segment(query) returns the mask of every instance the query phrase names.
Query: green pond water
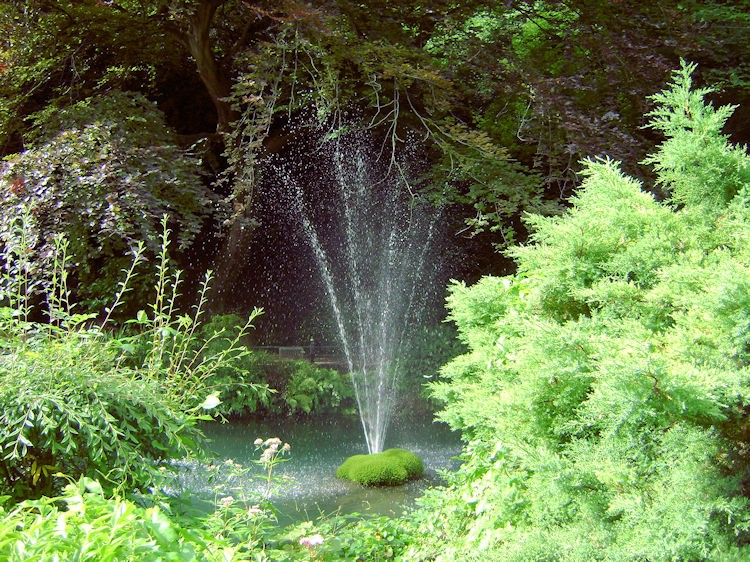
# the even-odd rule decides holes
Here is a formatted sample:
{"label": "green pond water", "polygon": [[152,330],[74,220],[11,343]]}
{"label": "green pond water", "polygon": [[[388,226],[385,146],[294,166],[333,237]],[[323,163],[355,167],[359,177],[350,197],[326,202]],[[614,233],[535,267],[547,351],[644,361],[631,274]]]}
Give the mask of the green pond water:
{"label": "green pond water", "polygon": [[[260,498],[266,490],[266,481],[252,475],[261,473],[261,467],[253,464],[261,455],[252,442],[257,438],[277,437],[291,445],[289,460],[274,467],[276,480],[269,499],[278,511],[279,522],[284,523],[313,519],[323,514],[339,513],[344,514],[359,513],[398,516],[421,494],[425,487],[440,483],[441,479],[437,471],[452,470],[458,466],[457,456],[461,449],[459,436],[442,424],[428,420],[413,421],[392,426],[386,438],[385,448],[399,447],[412,451],[422,458],[425,468],[424,478],[400,486],[384,488],[365,488],[355,483],[335,477],[335,470],[348,456],[368,452],[358,418],[329,418],[309,421],[287,420],[268,422],[248,421],[208,424],[202,428],[210,440],[209,449],[216,457],[215,469],[197,463],[185,466],[180,475],[180,487],[210,502],[224,496]],[[244,476],[231,475],[228,459],[245,467],[257,467]]]}

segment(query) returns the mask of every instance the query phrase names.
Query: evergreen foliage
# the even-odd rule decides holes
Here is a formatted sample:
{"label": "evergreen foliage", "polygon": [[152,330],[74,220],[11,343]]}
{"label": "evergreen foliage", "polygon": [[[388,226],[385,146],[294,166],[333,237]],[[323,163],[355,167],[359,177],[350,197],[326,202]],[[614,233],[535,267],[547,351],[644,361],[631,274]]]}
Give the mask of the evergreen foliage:
{"label": "evergreen foliage", "polygon": [[691,90],[692,65],[683,64],[669,88],[657,96],[651,124],[667,138],[650,160],[671,199],[660,204],[611,160],[587,161],[586,178],[566,215],[559,217],[527,217],[533,233],[530,243],[511,250],[518,263],[517,275],[484,279],[472,287],[454,282],[449,299],[450,313],[470,351],[443,368],[443,380],[432,385],[433,394],[446,403],[440,417],[473,441],[452,492],[425,497],[425,506],[440,500],[452,517],[444,523],[424,510],[422,526],[440,529],[408,554],[419,558],[440,552],[458,559],[689,560],[747,556],[750,524],[747,406],[750,389],[750,234],[748,156],[744,148],[729,145],[720,131],[732,108],[715,109],[704,101],[705,90]]}

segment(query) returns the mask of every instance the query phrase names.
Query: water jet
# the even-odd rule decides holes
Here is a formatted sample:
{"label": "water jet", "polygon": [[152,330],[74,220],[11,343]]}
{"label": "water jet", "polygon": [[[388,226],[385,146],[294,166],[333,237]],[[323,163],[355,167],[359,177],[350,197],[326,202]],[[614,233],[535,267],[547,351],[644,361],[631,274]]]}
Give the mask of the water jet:
{"label": "water jet", "polygon": [[[372,140],[361,134],[352,133],[321,141],[315,149],[316,166],[331,170],[312,179],[287,170],[283,179],[291,196],[300,227],[311,249],[334,319],[353,385],[368,452],[381,453],[392,414],[401,373],[399,362],[415,327],[421,326],[424,311],[437,293],[433,285],[440,260],[433,259],[440,233],[439,225],[440,211],[417,195],[409,177],[409,164],[392,159],[386,162],[379,160]],[[316,212],[321,205],[321,193],[327,193],[327,225],[316,224]]]}

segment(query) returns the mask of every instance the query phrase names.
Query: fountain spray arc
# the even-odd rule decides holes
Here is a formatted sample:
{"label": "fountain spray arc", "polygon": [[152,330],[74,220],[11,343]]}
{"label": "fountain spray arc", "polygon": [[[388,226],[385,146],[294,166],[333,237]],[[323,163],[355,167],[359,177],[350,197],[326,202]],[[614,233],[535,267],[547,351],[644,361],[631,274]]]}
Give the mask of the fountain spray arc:
{"label": "fountain spray arc", "polygon": [[334,317],[353,385],[368,451],[373,454],[382,451],[395,402],[400,374],[399,363],[413,329],[421,326],[421,315],[433,287],[431,282],[436,264],[434,257],[440,212],[412,194],[402,166],[394,164],[376,174],[372,169],[377,167],[366,147],[359,143],[337,138],[324,147],[332,158],[336,216],[339,232],[334,244],[323,242],[311,217],[306,191],[296,182],[292,188],[302,228],[314,255]]}

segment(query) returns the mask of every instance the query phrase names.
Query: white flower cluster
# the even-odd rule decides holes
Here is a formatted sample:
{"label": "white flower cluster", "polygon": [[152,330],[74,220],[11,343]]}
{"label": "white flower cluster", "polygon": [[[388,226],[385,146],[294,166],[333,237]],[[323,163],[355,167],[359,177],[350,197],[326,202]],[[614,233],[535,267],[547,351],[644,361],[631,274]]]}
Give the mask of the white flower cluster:
{"label": "white flower cluster", "polygon": [[278,437],[275,437],[264,440],[258,437],[254,442],[255,447],[264,447],[264,450],[259,460],[264,463],[270,462],[280,453],[284,452],[289,453],[292,447],[287,443],[283,443]]}

